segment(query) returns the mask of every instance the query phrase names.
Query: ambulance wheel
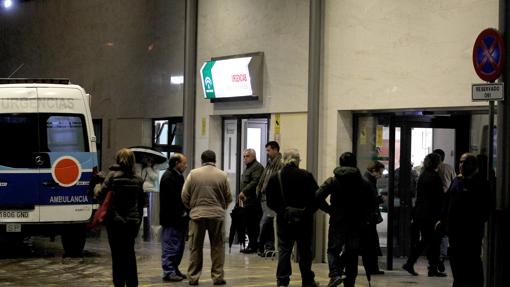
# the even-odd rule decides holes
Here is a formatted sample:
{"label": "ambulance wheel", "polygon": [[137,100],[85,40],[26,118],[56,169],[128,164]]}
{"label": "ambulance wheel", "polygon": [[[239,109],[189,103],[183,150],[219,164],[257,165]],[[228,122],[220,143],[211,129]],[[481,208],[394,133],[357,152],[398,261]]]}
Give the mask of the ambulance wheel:
{"label": "ambulance wheel", "polygon": [[81,257],[85,245],[86,237],[86,228],[85,224],[76,224],[72,225],[65,226],[61,235],[61,239],[64,251],[64,257]]}

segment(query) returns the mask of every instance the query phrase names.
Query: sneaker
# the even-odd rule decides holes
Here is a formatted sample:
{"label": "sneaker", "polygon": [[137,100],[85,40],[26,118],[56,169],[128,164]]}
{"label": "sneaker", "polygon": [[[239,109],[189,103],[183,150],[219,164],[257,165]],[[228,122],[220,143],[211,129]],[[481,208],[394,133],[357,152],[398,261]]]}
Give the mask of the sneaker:
{"label": "sneaker", "polygon": [[163,277],[163,281],[170,282],[179,282],[183,280],[183,277],[180,276],[176,274],[172,274],[174,275],[170,275]]}
{"label": "sneaker", "polygon": [[198,279],[197,281],[189,281],[189,285],[199,285]]}
{"label": "sneaker", "polygon": [[419,274],[414,270],[414,266],[408,263],[406,263],[402,266],[402,270],[403,269],[409,273],[414,276],[418,276]]}
{"label": "sneaker", "polygon": [[428,277],[447,277],[447,274],[445,273],[440,272],[436,270],[429,270],[428,273]]}
{"label": "sneaker", "polygon": [[341,283],[342,285],[343,280],[341,276],[333,276],[335,277],[331,277],[329,282],[328,283],[327,287],[335,287],[340,285]]}
{"label": "sneaker", "polygon": [[218,279],[220,280],[215,280],[213,283],[213,285],[225,285],[226,283],[227,282],[223,279]]}

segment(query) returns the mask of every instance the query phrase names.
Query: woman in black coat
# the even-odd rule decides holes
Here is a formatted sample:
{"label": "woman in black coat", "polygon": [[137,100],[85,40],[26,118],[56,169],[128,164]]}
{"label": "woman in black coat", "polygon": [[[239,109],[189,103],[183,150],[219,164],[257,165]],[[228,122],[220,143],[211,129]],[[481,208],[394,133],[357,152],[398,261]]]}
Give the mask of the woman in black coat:
{"label": "woman in black coat", "polygon": [[130,287],[138,285],[137,268],[134,247],[135,239],[138,233],[142,217],[145,198],[143,190],[143,180],[134,173],[135,156],[129,149],[120,149],[116,155],[116,164],[111,167],[110,171],[103,184],[100,198],[105,198],[108,192],[113,192],[111,205],[109,209],[105,223],[107,230],[112,259],[112,270],[114,286],[126,286]]}
{"label": "woman in black coat", "polygon": [[414,269],[414,265],[417,260],[423,251],[427,248],[428,270],[428,277],[444,277],[447,275],[438,271],[437,268],[439,261],[440,242],[441,238],[440,234],[436,232],[435,228],[441,217],[444,195],[444,193],[441,179],[436,169],[441,161],[439,154],[432,153],[425,156],[422,172],[418,180],[417,187],[417,197],[413,213],[412,224],[411,229],[417,232],[420,236],[412,236],[411,241],[411,255],[408,259],[406,264],[402,268],[414,276],[418,275]]}

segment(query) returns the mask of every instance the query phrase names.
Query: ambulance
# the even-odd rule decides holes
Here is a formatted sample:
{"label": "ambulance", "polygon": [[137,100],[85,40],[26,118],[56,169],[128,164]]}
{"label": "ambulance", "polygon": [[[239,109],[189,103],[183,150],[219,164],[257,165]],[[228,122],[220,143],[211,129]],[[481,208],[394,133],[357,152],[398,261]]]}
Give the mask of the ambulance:
{"label": "ambulance", "polygon": [[50,236],[61,235],[62,244],[66,255],[73,256],[81,254],[86,240],[86,226],[92,215],[94,203],[88,194],[89,182],[97,165],[96,143],[90,110],[90,96],[80,86],[71,84],[67,79],[0,79],[0,236],[20,235],[20,238],[32,235],[46,235]]}

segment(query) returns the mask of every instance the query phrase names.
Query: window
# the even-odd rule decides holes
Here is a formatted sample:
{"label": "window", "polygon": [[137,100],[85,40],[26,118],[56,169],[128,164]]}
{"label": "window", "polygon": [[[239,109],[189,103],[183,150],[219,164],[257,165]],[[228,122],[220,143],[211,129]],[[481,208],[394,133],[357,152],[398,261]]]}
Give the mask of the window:
{"label": "window", "polygon": [[39,151],[38,140],[38,129],[37,114],[0,114],[0,130],[2,134],[2,139],[0,142],[0,165],[13,168],[34,168],[33,154]]}
{"label": "window", "polygon": [[62,116],[49,116],[46,120],[47,147],[50,152],[85,152],[85,144],[83,123],[81,118],[77,116]]}
{"label": "window", "polygon": [[183,138],[183,127],[182,118],[170,118],[166,119],[157,119],[153,120],[153,147],[157,150],[164,153],[169,155],[174,152],[182,152]]}

